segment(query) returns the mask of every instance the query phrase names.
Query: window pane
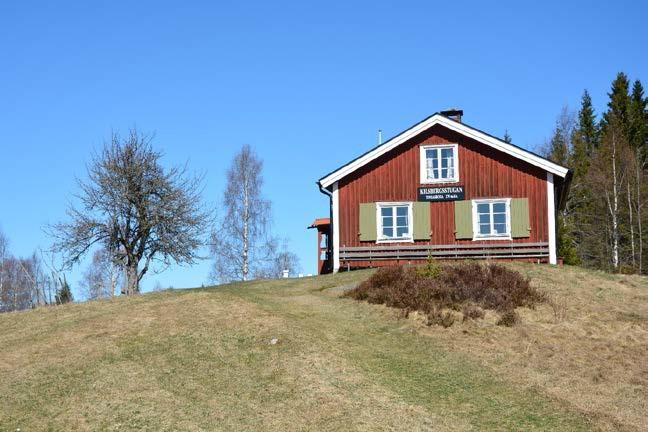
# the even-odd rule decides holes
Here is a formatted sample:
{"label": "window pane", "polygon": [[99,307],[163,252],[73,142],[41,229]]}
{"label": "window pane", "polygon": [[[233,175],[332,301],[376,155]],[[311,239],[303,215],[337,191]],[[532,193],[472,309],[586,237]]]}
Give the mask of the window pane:
{"label": "window pane", "polygon": [[437,149],[427,149],[426,152],[426,158],[429,159],[436,159],[437,157]]}
{"label": "window pane", "polygon": [[448,159],[447,158],[443,158],[441,161],[441,167],[443,168],[447,168],[450,164]]}
{"label": "window pane", "polygon": [[391,227],[383,227],[383,236],[386,237],[393,237],[393,228]]}
{"label": "window pane", "polygon": [[392,216],[393,208],[391,207],[381,207],[381,215],[384,216]]}
{"label": "window pane", "polygon": [[382,221],[382,225],[385,227],[389,227],[393,226],[393,217],[383,217]]}
{"label": "window pane", "polygon": [[479,214],[479,223],[486,224],[490,223],[490,215],[488,214]]}
{"label": "window pane", "polygon": [[506,222],[506,217],[505,213],[496,213],[493,215],[493,219],[494,223],[499,224],[505,224]]}
{"label": "window pane", "polygon": [[433,159],[432,162],[432,167],[434,168],[438,168],[438,159]]}
{"label": "window pane", "polygon": [[408,228],[406,227],[398,227],[397,230],[397,237],[404,237],[406,236],[408,232]]}
{"label": "window pane", "polygon": [[449,158],[453,157],[453,148],[445,148],[443,149],[441,154],[443,158]]}
{"label": "window pane", "polygon": [[407,216],[408,214],[408,207],[399,206],[401,207],[397,207],[397,216]]}
{"label": "window pane", "polygon": [[441,177],[439,178],[448,178],[448,170],[444,168],[441,171]]}
{"label": "window pane", "polygon": [[505,234],[506,232],[506,225],[504,224],[494,224],[494,228],[496,233],[501,234]]}
{"label": "window pane", "polygon": [[505,203],[501,202],[498,202],[493,204],[493,212],[498,213],[503,213],[506,211],[506,207]]}
{"label": "window pane", "polygon": [[489,204],[483,203],[477,205],[477,212],[481,214],[482,213],[490,213],[489,208]]}
{"label": "window pane", "polygon": [[400,227],[407,227],[408,223],[407,222],[407,217],[405,216],[400,216],[398,217],[397,218],[397,226]]}
{"label": "window pane", "polygon": [[490,234],[490,225],[488,224],[480,224],[479,227],[479,233],[482,234]]}

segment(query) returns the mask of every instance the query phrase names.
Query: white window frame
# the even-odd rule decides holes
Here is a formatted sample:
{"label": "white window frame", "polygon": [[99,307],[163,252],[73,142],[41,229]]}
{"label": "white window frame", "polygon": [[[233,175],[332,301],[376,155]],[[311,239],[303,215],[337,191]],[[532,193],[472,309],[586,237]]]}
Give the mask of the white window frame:
{"label": "white window frame", "polygon": [[[458,146],[457,144],[442,144],[438,145],[420,145],[420,183],[424,184],[455,183],[459,182],[459,169]],[[454,156],[453,159],[454,177],[448,178],[431,179],[427,177],[427,163],[426,150],[431,149],[438,149],[439,171],[441,170],[441,149],[452,148]]]}
{"label": "white window frame", "polygon": [[[472,199],[472,211],[473,233],[473,240],[512,240],[511,231],[511,215],[510,206],[511,198],[491,198],[487,199]],[[502,234],[493,234],[483,235],[479,233],[479,219],[477,209],[477,204],[488,204],[499,203],[501,202],[505,202],[506,218],[506,233]],[[491,232],[494,231],[494,221],[491,216]]]}
{"label": "white window frame", "polygon": [[[376,243],[393,243],[404,242],[413,243],[413,202],[376,202],[376,215],[377,237]],[[397,238],[393,237],[384,237],[383,234],[382,218],[381,209],[385,207],[393,207],[396,206],[408,206],[408,232],[406,237],[401,237]],[[394,214],[394,225],[396,222],[396,214]]]}

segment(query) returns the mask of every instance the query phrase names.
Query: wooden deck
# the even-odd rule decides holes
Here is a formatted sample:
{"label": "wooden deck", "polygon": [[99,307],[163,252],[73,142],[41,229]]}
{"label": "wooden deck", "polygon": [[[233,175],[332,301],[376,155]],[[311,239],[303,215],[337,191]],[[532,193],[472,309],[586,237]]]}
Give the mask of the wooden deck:
{"label": "wooden deck", "polygon": [[397,245],[340,247],[340,262],[349,265],[361,264],[362,265],[370,265],[374,262],[378,265],[385,264],[384,261],[420,261],[425,260],[429,257],[446,260],[459,259],[501,259],[505,260],[516,259],[546,261],[549,256],[549,244],[545,242],[527,243],[518,243],[511,242],[507,243],[471,244],[436,245]]}

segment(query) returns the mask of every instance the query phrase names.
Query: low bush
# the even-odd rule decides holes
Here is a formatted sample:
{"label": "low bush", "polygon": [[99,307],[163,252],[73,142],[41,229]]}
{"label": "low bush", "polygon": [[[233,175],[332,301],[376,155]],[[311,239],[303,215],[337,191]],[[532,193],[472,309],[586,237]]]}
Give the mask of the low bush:
{"label": "low bush", "polygon": [[481,308],[473,304],[468,304],[463,307],[462,313],[463,315],[463,321],[479,319],[484,318],[486,312]]}
{"label": "low bush", "polygon": [[449,311],[444,311],[439,308],[435,308],[427,314],[427,320],[426,324],[429,326],[434,325],[439,325],[445,328],[451,327],[455,319],[453,314]]}
{"label": "low bush", "polygon": [[518,323],[520,319],[518,313],[514,310],[509,310],[502,313],[496,324],[499,326],[504,326],[511,327]]}
{"label": "low bush", "polygon": [[[450,326],[455,319],[451,313],[442,313],[442,309],[463,310],[464,318],[476,319],[484,316],[484,309],[496,310],[502,317],[518,307],[533,307],[537,304],[548,300],[545,294],[532,287],[529,280],[518,272],[498,264],[463,263],[454,265],[446,264],[429,264],[422,268],[398,266],[380,268],[369,278],[344,296],[373,303],[403,309],[406,315],[412,311],[420,311],[427,315],[429,323]],[[518,320],[513,318],[512,325]],[[507,323],[511,317],[506,317]]]}

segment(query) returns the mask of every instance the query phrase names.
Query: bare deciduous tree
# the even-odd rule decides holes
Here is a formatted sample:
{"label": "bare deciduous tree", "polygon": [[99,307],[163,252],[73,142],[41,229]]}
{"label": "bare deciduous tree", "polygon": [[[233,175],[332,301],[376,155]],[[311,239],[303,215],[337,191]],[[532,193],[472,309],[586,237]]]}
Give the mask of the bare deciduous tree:
{"label": "bare deciduous tree", "polygon": [[45,279],[41,264],[36,254],[28,258],[19,258],[11,255],[8,250],[8,240],[4,233],[0,231],[0,312],[20,310],[46,304],[47,303],[44,290],[45,284]]}
{"label": "bare deciduous tree", "polygon": [[91,262],[84,273],[81,284],[85,292],[86,298],[90,300],[115,296],[118,288],[122,282],[122,273],[119,265],[115,263],[110,253],[104,249],[97,249],[93,254]]}
{"label": "bare deciduous tree", "polygon": [[201,181],[200,177],[188,177],[186,167],[163,168],[160,162],[161,154],[151,147],[152,138],[132,129],[125,140],[115,133],[99,154],[94,156],[87,168],[87,180],[78,182],[81,191],[77,197],[80,203],[79,207],[71,206],[68,210],[69,222],[60,223],[52,227],[51,231],[55,238],[54,249],[61,252],[68,266],[78,262],[95,244],[108,251],[113,262],[118,262],[124,267],[126,280],[122,290],[123,294],[139,293],[139,283],[154,261],[167,266],[172,263],[191,264],[200,258],[195,251],[202,243],[202,235],[208,228],[209,216],[200,206]]}
{"label": "bare deciduous tree", "polygon": [[8,240],[3,231],[0,229],[0,310],[2,310],[2,305],[5,289],[4,291],[5,281],[5,264],[8,253]]}
{"label": "bare deciduous tree", "polygon": [[37,302],[37,297],[35,296],[34,281],[32,270],[32,262],[28,259],[19,258],[12,256],[8,256],[4,258],[3,269],[3,281],[2,290],[0,293],[0,311],[4,312],[27,309],[36,306]]}
{"label": "bare deciduous tree", "polygon": [[275,253],[268,270],[267,276],[273,278],[282,277],[286,271],[288,276],[296,276],[300,271],[301,267],[299,257],[288,249],[285,243],[282,248]]}
{"label": "bare deciduous tree", "polygon": [[269,235],[270,202],[262,196],[261,189],[263,184],[262,169],[262,162],[249,146],[245,145],[235,156],[227,173],[227,184],[223,201],[225,212],[217,230],[212,233],[210,245],[215,261],[211,277],[218,281],[247,280],[270,262],[273,253],[272,240]]}

